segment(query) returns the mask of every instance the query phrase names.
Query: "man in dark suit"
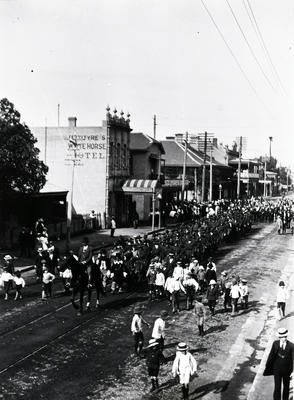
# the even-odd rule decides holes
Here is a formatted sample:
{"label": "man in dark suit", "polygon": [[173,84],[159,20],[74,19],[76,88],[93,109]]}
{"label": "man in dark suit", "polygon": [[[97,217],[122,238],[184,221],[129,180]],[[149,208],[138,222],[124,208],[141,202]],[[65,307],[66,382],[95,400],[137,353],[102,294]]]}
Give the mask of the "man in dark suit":
{"label": "man in dark suit", "polygon": [[274,341],[266,363],[266,366],[263,375],[265,376],[274,375],[274,381],[275,385],[274,389],[273,398],[275,400],[281,400],[281,392],[282,380],[283,382],[283,393],[282,400],[289,400],[289,393],[290,377],[293,371],[294,351],[294,344],[287,340],[288,332],[287,328],[280,328],[277,333],[279,338],[279,340]]}

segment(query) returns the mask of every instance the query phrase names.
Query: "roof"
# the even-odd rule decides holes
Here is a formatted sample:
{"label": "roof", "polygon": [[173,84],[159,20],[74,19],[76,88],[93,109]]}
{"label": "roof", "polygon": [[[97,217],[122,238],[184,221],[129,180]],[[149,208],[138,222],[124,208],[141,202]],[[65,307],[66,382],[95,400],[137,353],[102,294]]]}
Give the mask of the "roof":
{"label": "roof", "polygon": [[130,135],[130,150],[147,151],[148,151],[149,147],[153,145],[153,144],[158,145],[163,155],[164,153],[164,149],[161,142],[155,139],[148,135],[141,132],[132,132]]}
{"label": "roof", "polygon": [[[177,142],[173,140],[163,140],[162,143],[165,153],[165,166],[183,166],[185,151],[185,145],[181,143]],[[187,147],[187,152],[186,167],[198,167],[203,166],[204,154],[198,151],[188,144]],[[228,166],[217,161],[213,157],[212,161],[212,165],[215,166],[230,168]],[[206,160],[207,166],[210,160],[208,154]]]}

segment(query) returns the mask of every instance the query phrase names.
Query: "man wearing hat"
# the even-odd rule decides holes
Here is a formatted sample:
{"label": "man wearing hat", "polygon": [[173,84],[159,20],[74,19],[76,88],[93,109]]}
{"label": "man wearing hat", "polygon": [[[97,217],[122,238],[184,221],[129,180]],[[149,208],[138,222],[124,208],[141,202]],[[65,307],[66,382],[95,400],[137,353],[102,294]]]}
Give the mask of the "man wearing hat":
{"label": "man wearing hat", "polygon": [[265,369],[263,375],[265,376],[274,375],[274,385],[273,400],[281,400],[281,394],[282,380],[283,382],[283,393],[282,400],[289,400],[289,393],[290,377],[293,371],[294,351],[294,344],[287,340],[288,332],[287,328],[278,328],[277,335],[279,339],[273,342],[272,347],[267,360]]}
{"label": "man wearing hat", "polygon": [[131,325],[131,331],[134,337],[134,351],[136,355],[140,356],[143,346],[144,341],[143,328],[143,324],[147,325],[149,328],[150,324],[143,319],[142,314],[142,310],[140,306],[136,306],[134,309],[134,314]]}
{"label": "man wearing hat", "polygon": [[153,338],[149,340],[149,344],[145,351],[146,363],[148,370],[148,374],[151,379],[151,382],[152,386],[150,392],[152,392],[157,389],[159,388],[158,378],[160,363],[164,361],[164,357],[160,348],[158,341],[154,338]]}
{"label": "man wearing hat", "polygon": [[168,316],[168,312],[166,310],[162,310],[159,317],[155,320],[154,325],[152,332],[152,338],[156,339],[156,340],[159,344],[160,349],[162,352],[164,348],[165,330],[165,321],[164,319]]}
{"label": "man wearing hat", "polygon": [[215,308],[219,293],[219,292],[216,281],[214,280],[210,280],[209,285],[207,291],[207,295],[208,305],[212,315],[216,314],[215,313]]}
{"label": "man wearing hat", "polygon": [[186,343],[182,342],[178,344],[176,356],[172,368],[172,373],[174,377],[179,376],[180,383],[182,386],[183,399],[188,399],[189,395],[189,386],[190,378],[193,374],[197,372],[197,363],[195,359],[189,351],[188,353],[188,347]]}

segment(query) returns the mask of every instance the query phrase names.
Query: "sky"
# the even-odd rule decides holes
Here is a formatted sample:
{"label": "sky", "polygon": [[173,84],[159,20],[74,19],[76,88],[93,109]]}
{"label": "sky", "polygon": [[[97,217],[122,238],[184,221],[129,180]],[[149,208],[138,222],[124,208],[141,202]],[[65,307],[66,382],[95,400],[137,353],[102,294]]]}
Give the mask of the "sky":
{"label": "sky", "polygon": [[76,116],[79,126],[99,126],[105,118],[107,106],[131,113],[131,129],[153,135],[153,115],[157,116],[157,138],[161,139],[179,133],[195,134],[206,131],[215,135],[221,143],[231,145],[237,136],[248,138],[244,156],[251,157],[269,154],[269,136],[273,136],[272,155],[284,166],[290,166],[294,172],[294,113],[294,0],[49,0],[0,0],[1,61],[0,66],[0,96],[8,98],[22,115],[22,120],[30,126],[57,126],[57,108],[60,103],[60,125],[67,125],[68,116]]}

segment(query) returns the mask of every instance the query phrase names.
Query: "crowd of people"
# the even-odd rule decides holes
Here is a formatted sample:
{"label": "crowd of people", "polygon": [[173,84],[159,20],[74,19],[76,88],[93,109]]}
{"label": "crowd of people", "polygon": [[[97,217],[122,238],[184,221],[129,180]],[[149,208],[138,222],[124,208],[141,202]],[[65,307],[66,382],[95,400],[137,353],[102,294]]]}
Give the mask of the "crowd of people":
{"label": "crowd of people", "polygon": [[[86,236],[76,254],[71,249],[65,256],[61,256],[54,243],[48,239],[47,230],[42,219],[38,220],[35,226],[35,241],[36,255],[34,263],[36,272],[36,278],[42,285],[41,298],[45,300],[52,297],[54,280],[58,278],[62,279],[65,294],[71,295],[72,306],[80,313],[91,308],[93,290],[95,294],[95,307],[100,307],[100,297],[107,292],[116,293],[141,287],[148,287],[149,301],[166,298],[173,314],[181,311],[182,298],[185,297],[185,308],[194,310],[200,336],[204,335],[207,306],[210,313],[214,314],[217,301],[221,298],[224,310],[230,310],[233,317],[238,313],[238,307],[247,308],[249,292],[247,281],[226,271],[219,273],[211,255],[221,243],[249,232],[253,223],[259,221],[276,222],[278,234],[286,233],[287,229],[294,230],[294,202],[285,198],[274,202],[254,198],[245,200],[222,200],[200,205],[194,201],[171,204],[169,214],[179,222],[173,230],[167,229],[149,238],[145,235],[126,238],[119,237],[114,245],[94,252]],[[146,358],[152,383],[152,391],[158,387],[158,376],[159,366],[163,356],[164,342],[164,318],[169,312],[164,310],[155,322],[152,337],[147,348]],[[15,285],[15,299],[21,299],[25,282],[19,271],[15,270],[12,257],[6,254],[2,268],[1,282],[4,287],[6,301]],[[181,342],[178,346],[179,354],[175,361],[173,369],[174,375],[180,374],[184,399],[188,396],[188,379],[179,370],[179,365],[186,364],[193,365],[192,371],[197,371],[197,365],[191,360],[186,344]],[[135,354],[140,355],[144,345],[143,324],[148,324],[143,318],[141,309],[136,308],[131,328],[135,342]],[[280,300],[279,307],[281,314],[285,313]],[[112,223],[112,236],[116,228]],[[84,308],[84,297],[86,297],[86,305]],[[27,249],[21,248],[22,253]]]}

